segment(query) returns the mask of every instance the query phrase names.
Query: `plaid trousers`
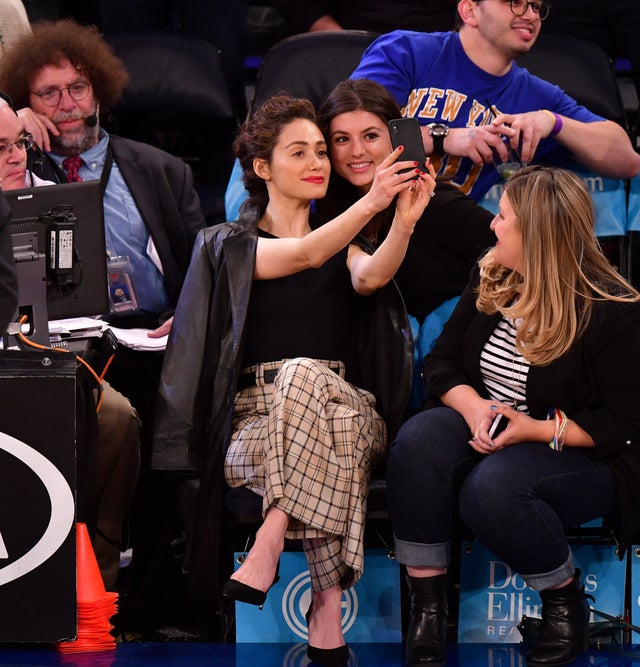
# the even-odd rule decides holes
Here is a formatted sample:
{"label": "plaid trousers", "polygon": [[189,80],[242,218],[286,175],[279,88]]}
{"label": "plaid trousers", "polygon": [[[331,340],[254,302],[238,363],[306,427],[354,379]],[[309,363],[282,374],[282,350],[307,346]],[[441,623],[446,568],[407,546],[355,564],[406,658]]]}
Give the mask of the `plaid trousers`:
{"label": "plaid trousers", "polygon": [[[301,539],[309,566],[313,590],[324,590],[339,583],[344,589],[352,586],[362,574],[364,562],[363,534],[371,466],[386,454],[386,429],[383,419],[375,410],[375,399],[371,393],[353,386],[344,380],[344,363],[298,358],[284,361],[263,363],[244,370],[256,372],[256,385],[243,389],[236,394],[232,422],[232,435],[225,462],[225,478],[230,487],[246,486],[263,497],[263,515],[274,505],[290,516],[287,539]],[[263,372],[279,368],[272,384],[264,383]],[[330,370],[329,365],[340,368],[338,373]]]}

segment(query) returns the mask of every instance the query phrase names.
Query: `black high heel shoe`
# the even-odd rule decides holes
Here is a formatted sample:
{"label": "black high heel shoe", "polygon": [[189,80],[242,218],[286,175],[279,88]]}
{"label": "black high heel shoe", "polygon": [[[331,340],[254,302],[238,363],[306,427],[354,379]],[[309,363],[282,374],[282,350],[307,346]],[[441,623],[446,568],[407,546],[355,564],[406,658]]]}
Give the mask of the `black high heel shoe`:
{"label": "black high heel shoe", "polygon": [[273,582],[266,591],[259,590],[235,580],[229,579],[222,588],[222,595],[233,600],[257,606],[262,609],[267,597],[268,592],[279,580],[279,560]]}
{"label": "black high heel shoe", "polygon": [[[307,656],[312,663],[326,667],[342,667],[348,663],[349,657],[349,652],[348,645],[344,645],[333,649],[322,649],[314,647],[308,644],[307,649]],[[312,601],[305,616],[308,627],[313,607]]]}

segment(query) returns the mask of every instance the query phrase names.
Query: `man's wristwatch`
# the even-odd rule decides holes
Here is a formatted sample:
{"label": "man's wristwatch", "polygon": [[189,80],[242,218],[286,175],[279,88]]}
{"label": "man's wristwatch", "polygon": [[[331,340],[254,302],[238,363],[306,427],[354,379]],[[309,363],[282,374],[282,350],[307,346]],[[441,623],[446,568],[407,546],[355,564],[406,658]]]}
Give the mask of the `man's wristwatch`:
{"label": "man's wristwatch", "polygon": [[449,127],[441,123],[432,123],[426,126],[433,141],[433,149],[432,153],[436,155],[440,155],[444,154],[444,138],[448,135]]}

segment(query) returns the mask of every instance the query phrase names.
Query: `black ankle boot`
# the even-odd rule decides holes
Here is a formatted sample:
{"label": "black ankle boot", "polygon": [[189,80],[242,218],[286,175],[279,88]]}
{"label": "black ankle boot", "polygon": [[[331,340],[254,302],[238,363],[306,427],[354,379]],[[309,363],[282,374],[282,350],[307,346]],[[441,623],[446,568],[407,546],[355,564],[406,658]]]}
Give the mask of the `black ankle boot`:
{"label": "black ankle boot", "polygon": [[406,662],[411,665],[435,664],[443,664],[445,660],[445,648],[448,617],[448,579],[446,573],[433,577],[418,578],[407,576],[407,582],[409,587],[411,600],[411,611],[406,642]]}
{"label": "black ankle boot", "polygon": [[573,581],[560,589],[541,591],[542,607],[542,620],[539,637],[527,655],[527,665],[543,665],[547,667],[568,664],[588,648],[588,629],[590,610],[583,587],[580,570],[576,570]]}

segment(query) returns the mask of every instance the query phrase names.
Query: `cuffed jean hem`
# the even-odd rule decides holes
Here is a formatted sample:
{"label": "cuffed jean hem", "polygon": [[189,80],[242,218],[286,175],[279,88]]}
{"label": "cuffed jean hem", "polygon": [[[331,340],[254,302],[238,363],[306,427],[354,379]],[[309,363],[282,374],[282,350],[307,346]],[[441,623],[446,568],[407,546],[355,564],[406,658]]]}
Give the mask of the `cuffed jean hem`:
{"label": "cuffed jean hem", "polygon": [[420,567],[447,568],[450,562],[451,550],[450,542],[432,544],[418,543],[399,540],[396,536],[395,541],[395,551],[397,560],[402,564],[412,567]]}
{"label": "cuffed jean hem", "polygon": [[534,590],[539,591],[555,587],[563,583],[575,575],[575,566],[571,550],[567,559],[561,566],[550,572],[539,574],[520,574],[525,583]]}

